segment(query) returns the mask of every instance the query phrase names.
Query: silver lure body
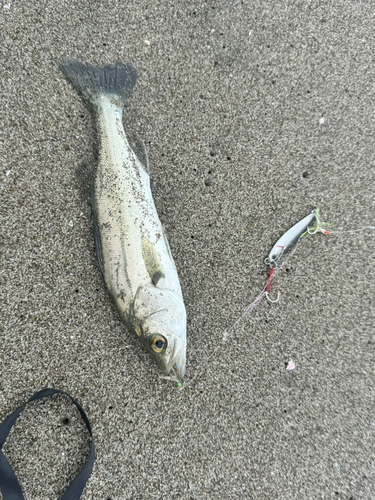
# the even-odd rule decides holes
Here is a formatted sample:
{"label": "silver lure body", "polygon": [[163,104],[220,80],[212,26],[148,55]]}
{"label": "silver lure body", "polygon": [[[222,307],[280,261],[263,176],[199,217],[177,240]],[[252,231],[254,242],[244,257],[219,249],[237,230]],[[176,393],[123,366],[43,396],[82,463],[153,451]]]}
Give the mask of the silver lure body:
{"label": "silver lure body", "polygon": [[99,140],[99,162],[95,176],[92,203],[94,219],[94,235],[98,258],[105,282],[122,320],[154,358],[161,371],[167,374],[175,365],[178,379],[184,376],[186,361],[186,313],[176,268],[152,197],[148,173],[131,148],[127,140],[122,122],[122,106],[136,83],[136,73],[131,64],[123,64],[119,62],[112,66],[95,67],[72,60],[60,62],[60,69],[93,110],[96,117]]}
{"label": "silver lure body", "polygon": [[276,243],[273,247],[268,257],[268,261],[271,265],[276,263],[279,258],[289,250],[291,249],[293,245],[297,242],[300,237],[307,229],[316,216],[316,211],[314,211],[296,224],[285,233]]}

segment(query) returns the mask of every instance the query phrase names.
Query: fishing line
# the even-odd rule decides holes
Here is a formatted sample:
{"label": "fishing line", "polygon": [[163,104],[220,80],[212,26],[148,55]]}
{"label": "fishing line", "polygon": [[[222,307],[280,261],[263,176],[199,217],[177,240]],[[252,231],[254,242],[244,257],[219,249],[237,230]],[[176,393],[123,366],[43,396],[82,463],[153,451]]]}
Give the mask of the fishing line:
{"label": "fishing line", "polygon": [[350,233],[363,232],[366,230],[375,230],[375,226],[364,226],[363,228],[354,230],[344,230],[330,231],[329,234],[334,235],[339,235],[342,233]]}

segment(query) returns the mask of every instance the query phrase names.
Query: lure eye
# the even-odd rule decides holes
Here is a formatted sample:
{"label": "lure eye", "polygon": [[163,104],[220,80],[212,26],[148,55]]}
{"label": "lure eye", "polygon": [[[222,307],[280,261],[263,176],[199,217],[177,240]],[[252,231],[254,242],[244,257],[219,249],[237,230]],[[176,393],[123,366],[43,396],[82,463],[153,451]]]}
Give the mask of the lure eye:
{"label": "lure eye", "polygon": [[162,352],[165,348],[167,344],[166,338],[160,335],[155,335],[151,338],[150,342],[150,346],[152,350],[156,353],[158,353]]}

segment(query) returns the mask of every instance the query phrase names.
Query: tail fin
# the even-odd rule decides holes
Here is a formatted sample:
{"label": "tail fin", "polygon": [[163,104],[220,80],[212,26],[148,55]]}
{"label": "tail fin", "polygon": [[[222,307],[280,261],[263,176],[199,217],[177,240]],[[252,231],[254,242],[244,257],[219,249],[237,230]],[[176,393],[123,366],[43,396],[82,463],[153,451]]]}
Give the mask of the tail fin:
{"label": "tail fin", "polygon": [[119,61],[113,66],[108,65],[100,67],[96,67],[73,60],[64,60],[59,63],[59,68],[67,79],[89,104],[94,104],[97,97],[104,94],[110,94],[120,98],[122,103],[128,98],[136,82],[137,75],[133,66],[129,62],[125,65]]}

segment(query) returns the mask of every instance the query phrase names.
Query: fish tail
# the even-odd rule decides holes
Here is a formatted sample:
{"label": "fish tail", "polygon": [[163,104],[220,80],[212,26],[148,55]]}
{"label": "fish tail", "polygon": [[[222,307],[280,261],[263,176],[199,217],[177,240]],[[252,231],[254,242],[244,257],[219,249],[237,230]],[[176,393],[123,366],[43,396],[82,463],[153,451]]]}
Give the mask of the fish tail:
{"label": "fish tail", "polygon": [[59,67],[66,78],[81,95],[88,104],[94,105],[98,97],[102,95],[112,95],[120,99],[122,104],[129,96],[136,82],[137,76],[134,67],[129,63],[125,64],[118,62],[114,65],[107,65],[99,67],[95,67],[89,64],[85,64],[75,60],[64,60],[59,63]]}

